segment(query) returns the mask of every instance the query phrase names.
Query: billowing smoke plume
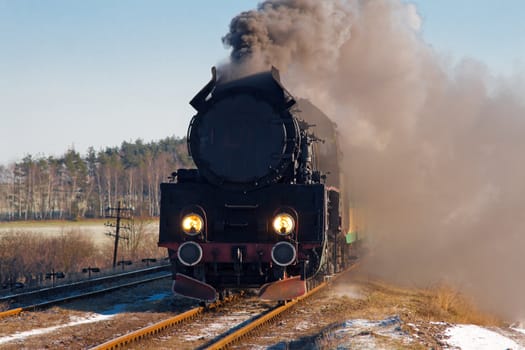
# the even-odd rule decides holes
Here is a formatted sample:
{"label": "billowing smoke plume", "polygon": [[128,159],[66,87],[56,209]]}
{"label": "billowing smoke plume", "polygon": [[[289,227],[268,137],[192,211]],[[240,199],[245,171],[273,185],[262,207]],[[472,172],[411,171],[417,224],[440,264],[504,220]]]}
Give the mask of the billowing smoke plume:
{"label": "billowing smoke plume", "polygon": [[422,41],[419,32],[421,22],[415,6],[398,0],[358,1],[274,0],[261,3],[257,10],[242,13],[231,21],[230,31],[222,40],[232,47],[231,63],[222,68],[223,74],[242,74],[267,69],[272,65],[279,68],[285,84],[295,95],[308,98],[336,121],[343,144],[346,175],[354,200],[367,212],[366,232],[372,254],[366,266],[373,272],[398,281],[426,286],[439,281],[450,282],[477,296],[485,305],[516,317],[525,315],[525,252],[525,106],[510,82],[494,78],[483,64],[468,59],[453,67]]}

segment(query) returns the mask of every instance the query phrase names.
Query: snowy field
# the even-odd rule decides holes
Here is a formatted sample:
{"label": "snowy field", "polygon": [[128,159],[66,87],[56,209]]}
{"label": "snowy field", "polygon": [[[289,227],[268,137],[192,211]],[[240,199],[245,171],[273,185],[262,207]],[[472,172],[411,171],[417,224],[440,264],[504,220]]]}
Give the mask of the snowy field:
{"label": "snowy field", "polygon": [[36,222],[32,222],[0,223],[0,234],[11,232],[17,232],[32,233],[52,236],[56,236],[70,232],[78,232],[81,234],[92,238],[95,243],[103,245],[111,239],[105,234],[108,232],[112,232],[114,229],[105,226],[103,221],[85,222],[74,222],[64,221],[62,222],[44,222],[40,223]]}
{"label": "snowy field", "polygon": [[[18,222],[0,223],[0,234],[11,232],[22,232],[46,235],[55,236],[70,232],[76,232],[89,237],[98,245],[111,244],[114,239],[106,234],[109,233],[115,233],[115,227],[108,227],[103,224],[108,221],[98,220],[93,221],[73,221],[31,222]],[[158,222],[147,223],[147,230],[153,232],[158,232]]]}

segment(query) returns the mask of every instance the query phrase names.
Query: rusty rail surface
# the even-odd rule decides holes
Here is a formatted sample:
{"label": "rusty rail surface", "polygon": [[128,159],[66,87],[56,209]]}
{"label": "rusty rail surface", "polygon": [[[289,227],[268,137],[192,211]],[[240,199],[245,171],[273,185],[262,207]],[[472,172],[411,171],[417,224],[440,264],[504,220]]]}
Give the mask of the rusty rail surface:
{"label": "rusty rail surface", "polygon": [[304,295],[286,303],[283,305],[274,309],[234,332],[220,339],[214,343],[206,347],[206,350],[213,350],[224,349],[243,338],[256,329],[270,322],[291,308],[302,300],[312,295],[327,285],[327,282],[323,282]]}
{"label": "rusty rail surface", "polygon": [[7,311],[0,312],[0,319],[3,318],[20,314],[23,310],[24,312],[23,308],[14,308],[16,309],[5,310]]}
{"label": "rusty rail surface", "polygon": [[[270,322],[298,303],[314,294],[345,273],[357,267],[358,262],[344,271],[324,281],[304,295],[298,298],[288,302],[283,305],[269,311],[254,319],[253,321],[232,333],[226,332],[224,337],[219,336],[217,341],[211,344],[207,344],[205,349],[212,350],[224,349],[246,336],[256,329]],[[207,307],[198,307],[176,316],[138,330],[134,331],[91,348],[91,350],[112,350],[155,334],[166,329],[191,319],[205,311]],[[208,308],[219,307],[221,303],[217,302],[209,305]]]}
{"label": "rusty rail surface", "polygon": [[343,271],[322,282],[314,288],[309,291],[304,295],[285,304],[263,315],[252,322],[230,334],[227,335],[221,338],[214,343],[207,346],[205,350],[215,350],[226,349],[234,343],[249,335],[250,333],[259,328],[272,321],[294,306],[301,301],[311,296],[345,273],[349,272],[357,267],[360,263],[356,263]]}
{"label": "rusty rail surface", "polygon": [[206,311],[207,310],[218,308],[238,298],[244,294],[240,293],[226,298],[222,301],[218,301],[208,305],[209,306],[200,306],[189,310],[183,313],[143,328],[139,329],[91,348],[89,350],[107,350],[116,349],[135,341],[138,341],[148,336],[153,335],[173,326],[189,320]]}
{"label": "rusty rail surface", "polygon": [[201,306],[187,311],[174,317],[161,321],[157,323],[124,335],[94,347],[90,350],[108,350],[117,348],[141,339],[147,336],[155,334],[163,330],[190,319],[204,312],[206,308]]}

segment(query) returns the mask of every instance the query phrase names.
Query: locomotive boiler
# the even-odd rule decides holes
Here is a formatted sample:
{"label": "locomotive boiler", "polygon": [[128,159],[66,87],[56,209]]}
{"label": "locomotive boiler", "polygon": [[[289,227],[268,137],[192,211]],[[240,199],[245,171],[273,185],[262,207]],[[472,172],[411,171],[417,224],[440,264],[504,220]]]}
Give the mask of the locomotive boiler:
{"label": "locomotive boiler", "polygon": [[[173,173],[169,183],[161,183],[161,200],[159,246],[167,248],[172,266],[174,293],[208,302],[230,289],[258,288],[261,298],[273,300],[287,300],[304,294],[307,289],[306,282],[316,275],[335,272],[345,264],[346,244],[341,232],[344,221],[341,216],[345,206],[340,190],[338,154],[334,125],[319,113],[306,113],[297,107],[297,102],[281,83],[276,69],[225,82],[219,81],[213,68],[212,80],[189,102],[198,111],[189,124],[187,137],[188,149],[197,169],[179,169]],[[313,122],[320,125],[323,141],[315,132]]]}

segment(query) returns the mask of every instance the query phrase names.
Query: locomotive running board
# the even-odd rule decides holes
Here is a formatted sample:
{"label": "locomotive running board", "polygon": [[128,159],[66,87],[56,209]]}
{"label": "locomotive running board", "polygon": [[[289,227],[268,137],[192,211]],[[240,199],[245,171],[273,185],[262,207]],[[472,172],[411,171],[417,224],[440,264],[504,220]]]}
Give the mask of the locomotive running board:
{"label": "locomotive running board", "polygon": [[301,276],[295,276],[293,277],[265,284],[259,289],[259,295],[260,299],[276,301],[289,300],[296,298],[305,294],[306,292],[306,280],[301,280]]}
{"label": "locomotive running board", "polygon": [[194,299],[211,302],[215,301],[216,297],[216,290],[211,286],[205,283],[190,277],[183,274],[177,273],[174,280],[172,290],[175,294]]}

